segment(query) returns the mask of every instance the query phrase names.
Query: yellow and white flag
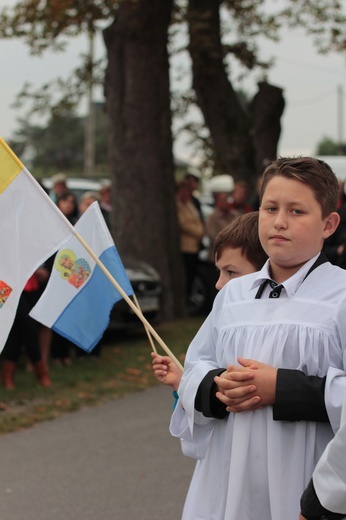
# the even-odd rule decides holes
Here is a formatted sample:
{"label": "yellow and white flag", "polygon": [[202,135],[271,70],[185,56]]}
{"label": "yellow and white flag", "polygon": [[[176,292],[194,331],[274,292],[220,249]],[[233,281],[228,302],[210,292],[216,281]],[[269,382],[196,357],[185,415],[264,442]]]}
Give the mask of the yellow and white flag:
{"label": "yellow and white flag", "polygon": [[0,283],[0,353],[3,348],[13,323],[21,293],[27,281],[40,265],[58,250],[64,241],[73,234],[73,228],[54,203],[4,141],[0,137]]}

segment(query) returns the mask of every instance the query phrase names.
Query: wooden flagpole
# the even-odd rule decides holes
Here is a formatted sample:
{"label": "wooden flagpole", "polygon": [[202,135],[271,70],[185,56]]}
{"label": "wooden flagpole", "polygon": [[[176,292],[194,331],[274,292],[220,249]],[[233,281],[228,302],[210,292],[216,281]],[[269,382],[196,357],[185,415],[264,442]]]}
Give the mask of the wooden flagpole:
{"label": "wooden flagpole", "polygon": [[153,336],[166,353],[169,356],[182,372],[184,370],[182,365],[172,352],[164,342],[144,316],[141,311],[130,298],[111,274],[98,257],[85,241],[81,235],[73,227],[74,235],[80,242],[107,277],[131,308],[133,311],[142,322],[147,331]]}
{"label": "wooden flagpole", "polygon": [[[147,325],[144,325],[148,338],[152,348],[153,352],[157,354],[157,350],[155,346],[154,342],[150,333],[150,332],[146,326]],[[136,296],[134,292],[133,297],[134,301],[138,309],[142,312],[138,301]]]}

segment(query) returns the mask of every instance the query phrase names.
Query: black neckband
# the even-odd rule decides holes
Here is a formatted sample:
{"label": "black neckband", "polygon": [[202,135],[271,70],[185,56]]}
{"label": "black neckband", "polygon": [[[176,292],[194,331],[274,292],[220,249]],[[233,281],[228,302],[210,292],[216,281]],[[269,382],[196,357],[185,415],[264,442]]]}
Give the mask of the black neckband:
{"label": "black neckband", "polygon": [[[324,253],[320,253],[320,254],[316,260],[307,273],[302,282],[303,283],[304,281],[308,276],[311,272],[324,263],[328,262],[329,261],[325,255]],[[263,293],[266,286],[269,282],[269,279],[265,279],[261,284],[256,294],[255,299],[260,299]]]}

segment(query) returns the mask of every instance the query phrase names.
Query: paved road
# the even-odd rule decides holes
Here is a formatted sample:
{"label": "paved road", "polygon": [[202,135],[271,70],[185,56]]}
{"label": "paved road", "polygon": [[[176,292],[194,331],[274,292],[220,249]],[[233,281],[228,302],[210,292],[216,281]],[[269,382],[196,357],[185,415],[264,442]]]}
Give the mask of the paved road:
{"label": "paved road", "polygon": [[142,392],[136,393],[102,405],[72,413],[50,422],[41,423],[28,430],[0,436],[0,520],[179,520],[188,486],[195,462],[181,455],[179,441],[169,435],[168,426],[173,400],[168,387],[158,386]]}

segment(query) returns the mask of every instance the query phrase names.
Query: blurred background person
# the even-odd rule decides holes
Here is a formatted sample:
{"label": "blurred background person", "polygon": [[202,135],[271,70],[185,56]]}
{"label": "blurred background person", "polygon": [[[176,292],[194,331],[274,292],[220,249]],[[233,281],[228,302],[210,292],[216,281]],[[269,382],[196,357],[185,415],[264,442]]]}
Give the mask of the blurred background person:
{"label": "blurred background person", "polygon": [[204,225],[199,213],[193,202],[191,188],[185,178],[177,182],[176,187],[176,199],[178,222],[180,238],[180,249],[183,260],[185,272],[186,294],[187,305],[188,304],[191,292],[192,286],[196,271],[200,246],[203,237],[205,233]]}
{"label": "blurred background person", "polygon": [[260,206],[260,193],[263,180],[263,175],[259,175],[257,178],[256,186],[256,190],[252,197],[250,197],[249,201],[249,205],[250,205],[253,211],[258,211]]}
{"label": "blurred background person", "polygon": [[199,214],[202,221],[204,221],[204,218],[202,210],[200,201],[198,196],[200,187],[201,174],[198,170],[194,168],[190,168],[186,174],[185,179],[188,183],[190,187],[191,191],[191,199],[197,210]]}
{"label": "blurred background person", "polygon": [[[38,337],[41,356],[43,363],[48,367],[49,363],[51,346],[52,338],[52,333],[51,329],[40,323],[36,323],[38,324]],[[54,260],[54,256],[52,256],[44,263],[43,267],[45,271],[39,270],[36,273],[39,284],[39,288],[37,292],[36,302],[40,298],[45,289],[52,269]],[[29,359],[29,369],[31,372],[33,368]]]}
{"label": "blurred background person", "polygon": [[42,359],[39,342],[38,329],[38,322],[29,316],[29,313],[38,300],[40,293],[40,287],[39,280],[48,279],[49,274],[42,266],[30,278],[24,288],[19,301],[14,321],[8,337],[1,355],[2,361],[2,382],[4,387],[9,390],[15,388],[15,382],[14,378],[21,354],[22,347],[25,347],[27,356],[31,363],[34,372],[41,386],[48,387],[51,383],[47,364]]}
{"label": "blurred background person", "polygon": [[231,196],[230,192],[219,191],[221,192],[213,192],[214,204],[214,209],[211,214],[207,218],[205,223],[206,233],[209,240],[209,244],[208,261],[214,265],[215,258],[214,257],[214,248],[215,240],[219,232],[224,228],[238,216],[237,212],[232,210],[231,203]]}
{"label": "blurred background person", "polygon": [[237,181],[234,186],[232,193],[232,198],[231,209],[239,215],[250,212],[254,209],[249,202],[249,187],[247,181]]}
{"label": "blurred background person", "polygon": [[99,202],[102,213],[108,227],[110,228],[111,214],[112,209],[111,190],[111,182],[109,181],[104,181],[98,193],[99,193],[100,198]]}
{"label": "blurred background person", "polygon": [[78,203],[78,213],[79,217],[81,216],[92,203],[96,201],[97,201],[99,204],[101,199],[99,193],[96,191],[85,191],[81,196]]}
{"label": "blurred background person", "polygon": [[67,191],[67,179],[66,174],[62,173],[58,173],[52,176],[52,187],[49,193],[50,198],[52,199],[55,204],[57,201],[58,196]]}
{"label": "blurred background person", "polygon": [[57,201],[57,205],[60,210],[73,225],[75,224],[78,218],[78,204],[76,195],[71,191],[67,190],[59,195],[58,194]]}

